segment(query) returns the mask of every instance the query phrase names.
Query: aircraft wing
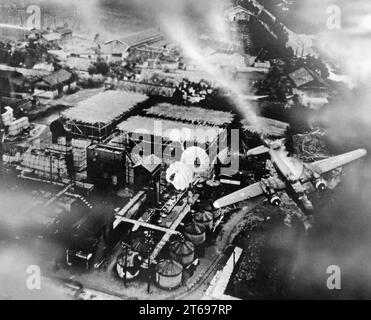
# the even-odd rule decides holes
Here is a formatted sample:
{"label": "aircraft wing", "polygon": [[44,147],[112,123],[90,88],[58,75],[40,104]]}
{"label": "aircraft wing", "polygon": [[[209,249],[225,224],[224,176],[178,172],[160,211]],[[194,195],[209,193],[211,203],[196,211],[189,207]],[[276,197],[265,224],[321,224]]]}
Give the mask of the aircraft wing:
{"label": "aircraft wing", "polygon": [[242,201],[257,197],[263,195],[264,193],[260,181],[249,186],[235,192],[215,201],[213,205],[214,205],[215,208],[220,208],[228,206]]}
{"label": "aircraft wing", "polygon": [[366,156],[367,152],[365,149],[359,149],[354,151],[333,157],[315,162],[310,164],[310,165],[314,170],[320,174],[326,173],[350,163],[365,156]]}

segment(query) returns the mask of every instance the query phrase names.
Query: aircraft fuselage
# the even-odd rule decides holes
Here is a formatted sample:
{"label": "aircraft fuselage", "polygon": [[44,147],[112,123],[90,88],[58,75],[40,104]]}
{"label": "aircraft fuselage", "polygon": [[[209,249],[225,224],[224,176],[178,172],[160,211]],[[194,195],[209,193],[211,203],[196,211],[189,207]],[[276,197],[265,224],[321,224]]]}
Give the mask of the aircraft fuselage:
{"label": "aircraft fuselage", "polygon": [[313,215],[313,205],[311,201],[310,201],[306,192],[306,188],[300,180],[303,175],[305,168],[304,163],[297,159],[296,158],[288,157],[287,153],[283,148],[278,150],[271,150],[270,155],[271,161],[274,166],[279,177],[281,179],[285,182],[286,186],[286,190],[290,196],[300,207],[306,215]]}

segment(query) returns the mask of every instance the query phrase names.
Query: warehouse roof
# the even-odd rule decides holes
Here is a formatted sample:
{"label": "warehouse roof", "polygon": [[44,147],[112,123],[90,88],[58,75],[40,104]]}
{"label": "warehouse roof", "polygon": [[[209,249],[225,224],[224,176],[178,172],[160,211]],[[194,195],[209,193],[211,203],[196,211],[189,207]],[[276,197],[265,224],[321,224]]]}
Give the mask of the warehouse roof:
{"label": "warehouse roof", "polygon": [[160,103],[146,110],[147,115],[151,115],[158,116],[164,118],[176,120],[187,121],[196,124],[203,124],[215,126],[223,126],[229,124],[233,121],[234,116],[231,112],[219,111],[198,107],[194,107],[174,105],[167,103]]}
{"label": "warehouse roof", "polygon": [[108,44],[113,41],[118,41],[130,48],[148,43],[158,41],[162,39],[163,39],[163,37],[159,32],[158,30],[151,28],[119,39],[114,39],[105,43],[106,44]]}
{"label": "warehouse roof", "polygon": [[107,124],[123,114],[130,111],[138,104],[146,100],[147,96],[142,94],[120,91],[105,91],[87,99],[79,103],[76,107],[69,109],[61,114],[65,117],[65,118],[85,123],[102,123]]}
{"label": "warehouse roof", "polygon": [[243,128],[248,131],[252,133],[261,134],[265,136],[277,138],[281,138],[285,136],[290,127],[291,126],[287,123],[276,120],[271,119],[262,117],[258,117],[260,126],[253,125],[249,124],[247,120],[242,121]]}
{"label": "warehouse roof", "polygon": [[153,136],[160,136],[171,141],[175,141],[181,139],[187,141],[196,141],[200,143],[215,141],[218,137],[222,130],[218,127],[194,125],[177,121],[166,120],[150,118],[139,116],[134,116],[118,124],[118,129],[123,132],[132,133],[145,134]]}

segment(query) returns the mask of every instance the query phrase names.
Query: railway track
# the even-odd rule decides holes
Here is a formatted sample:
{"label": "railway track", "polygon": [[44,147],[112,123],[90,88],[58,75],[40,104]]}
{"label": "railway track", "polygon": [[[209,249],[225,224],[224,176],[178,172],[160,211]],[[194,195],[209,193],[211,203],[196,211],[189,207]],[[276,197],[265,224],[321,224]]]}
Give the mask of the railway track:
{"label": "railway track", "polygon": [[185,288],[186,291],[182,294],[175,297],[174,296],[174,300],[182,300],[196,293],[205,283],[213,274],[216,271],[220,268],[226,263],[228,256],[229,255],[223,254],[219,255],[216,256],[216,257],[209,266],[195,282],[190,285],[191,286],[186,285]]}

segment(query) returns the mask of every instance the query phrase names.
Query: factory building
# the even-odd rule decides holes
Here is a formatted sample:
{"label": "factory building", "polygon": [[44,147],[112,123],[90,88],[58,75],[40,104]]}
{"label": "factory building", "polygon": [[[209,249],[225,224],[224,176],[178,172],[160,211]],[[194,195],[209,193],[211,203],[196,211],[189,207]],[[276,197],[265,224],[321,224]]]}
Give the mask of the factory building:
{"label": "factory building", "polygon": [[118,126],[120,134],[112,139],[109,143],[113,145],[123,145],[127,146],[131,153],[139,156],[146,155],[153,153],[163,161],[167,165],[179,160],[185,149],[192,146],[199,146],[212,156],[218,151],[221,144],[220,138],[227,137],[229,127],[233,121],[233,115],[228,112],[204,109],[198,107],[178,106],[165,103],[160,103],[144,111],[145,116],[133,116],[122,122]]}
{"label": "factory building", "polygon": [[66,126],[71,132],[73,136],[92,140],[99,143],[102,142],[114,132],[118,123],[119,123],[129,116],[147,100],[147,96],[141,94],[124,92],[122,91],[105,91],[79,103],[76,107],[71,108],[62,113],[62,119],[66,122]]}
{"label": "factory building", "polygon": [[152,28],[123,38],[117,39],[113,39],[103,44],[102,49],[102,54],[110,60],[115,59],[123,59],[128,53],[132,49],[149,45],[153,45],[157,42],[163,41],[163,36],[155,29]]}

